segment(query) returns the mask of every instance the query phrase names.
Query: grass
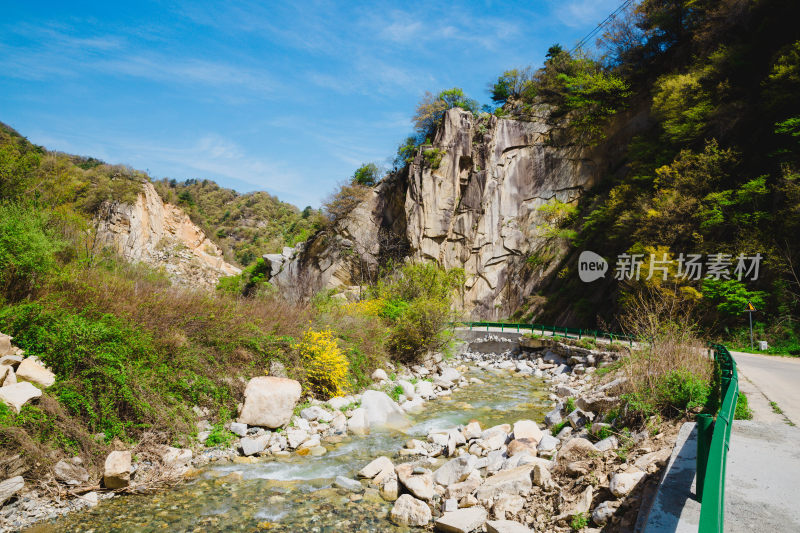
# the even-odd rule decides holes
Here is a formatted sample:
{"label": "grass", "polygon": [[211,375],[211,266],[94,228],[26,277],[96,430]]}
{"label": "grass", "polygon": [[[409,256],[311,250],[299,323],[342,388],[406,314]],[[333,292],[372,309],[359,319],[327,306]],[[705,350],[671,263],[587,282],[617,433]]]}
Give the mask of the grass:
{"label": "grass", "polygon": [[581,512],[574,515],[571,520],[570,526],[573,531],[580,531],[588,525],[588,518],[586,513]]}
{"label": "grass", "polygon": [[743,393],[739,393],[735,410],[734,415],[734,419],[739,420],[751,420],[753,417],[753,413],[749,406],[748,397]]}

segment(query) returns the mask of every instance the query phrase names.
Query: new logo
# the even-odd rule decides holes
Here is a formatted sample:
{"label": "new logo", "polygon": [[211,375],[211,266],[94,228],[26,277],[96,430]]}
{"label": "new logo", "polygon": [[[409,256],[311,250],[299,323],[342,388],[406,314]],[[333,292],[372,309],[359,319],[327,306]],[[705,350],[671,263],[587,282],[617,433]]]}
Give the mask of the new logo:
{"label": "new logo", "polygon": [[608,263],[603,257],[591,251],[582,251],[579,257],[578,264],[579,278],[584,282],[591,282],[603,277],[608,269]]}

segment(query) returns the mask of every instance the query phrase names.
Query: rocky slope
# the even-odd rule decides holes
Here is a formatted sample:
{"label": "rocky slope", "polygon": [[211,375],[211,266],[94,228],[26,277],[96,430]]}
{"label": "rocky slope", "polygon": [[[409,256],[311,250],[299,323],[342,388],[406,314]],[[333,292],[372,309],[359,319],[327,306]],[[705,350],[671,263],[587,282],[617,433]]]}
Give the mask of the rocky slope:
{"label": "rocky slope", "polygon": [[238,274],[240,269],[224,261],[222,251],[191,220],[187,214],[177,206],[164,202],[151,183],[147,182],[133,204],[118,202],[104,202],[97,215],[97,248],[110,247],[127,260],[164,268],[172,280],[177,284],[187,286],[213,287],[221,276]]}
{"label": "rocky slope", "polygon": [[559,256],[568,250],[567,241],[557,236],[553,224],[553,209],[542,206],[572,205],[608,171],[613,153],[608,146],[621,146],[620,137],[628,137],[644,119],[630,116],[616,122],[609,132],[602,147],[558,146],[562,130],[551,126],[545,106],[529,122],[486,115],[477,116],[457,108],[448,110],[432,144],[422,146],[410,166],[385,178],[349,216],[296,249],[286,249],[282,255],[266,256],[272,264],[272,282],[289,291],[303,286],[307,292],[325,288],[349,289],[363,281],[387,257],[409,257],[415,261],[432,260],[447,268],[463,268],[468,276],[462,300],[465,310],[475,318],[506,317],[525,304],[544,278],[552,274]]}

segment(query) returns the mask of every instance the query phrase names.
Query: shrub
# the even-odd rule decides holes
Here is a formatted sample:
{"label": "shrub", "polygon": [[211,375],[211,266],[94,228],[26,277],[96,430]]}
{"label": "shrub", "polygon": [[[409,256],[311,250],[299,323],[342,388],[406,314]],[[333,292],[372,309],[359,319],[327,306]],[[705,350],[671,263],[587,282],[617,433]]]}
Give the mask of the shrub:
{"label": "shrub", "polygon": [[66,244],[54,235],[53,231],[48,226],[48,215],[44,212],[13,204],[0,204],[0,291],[12,299],[20,297],[41,284],[43,279],[56,265],[56,255]]}
{"label": "shrub", "polygon": [[342,395],[348,387],[348,379],[349,363],[347,358],[339,347],[333,332],[329,329],[318,331],[308,329],[296,347],[299,351],[309,385],[314,393],[326,399]]}
{"label": "shrub", "polygon": [[753,418],[753,413],[749,406],[749,402],[747,396],[743,393],[740,392],[738,396],[734,414],[734,419],[739,420],[749,420]]}
{"label": "shrub", "polygon": [[374,163],[365,163],[355,171],[351,179],[351,183],[364,186],[371,187],[375,185],[381,178],[381,172],[378,166]]}

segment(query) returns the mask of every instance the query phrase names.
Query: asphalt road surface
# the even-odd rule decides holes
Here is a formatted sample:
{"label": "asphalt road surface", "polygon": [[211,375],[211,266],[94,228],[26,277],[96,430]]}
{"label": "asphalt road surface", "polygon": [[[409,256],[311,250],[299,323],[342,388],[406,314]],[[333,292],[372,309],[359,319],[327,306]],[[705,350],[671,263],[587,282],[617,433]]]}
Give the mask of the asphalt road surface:
{"label": "asphalt road surface", "polygon": [[737,363],[738,371],[748,379],[768,400],[776,402],[789,420],[796,424],[800,424],[800,358],[796,358],[750,354],[739,352],[730,352]]}

